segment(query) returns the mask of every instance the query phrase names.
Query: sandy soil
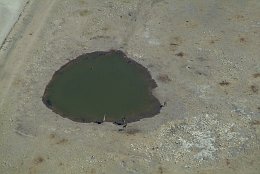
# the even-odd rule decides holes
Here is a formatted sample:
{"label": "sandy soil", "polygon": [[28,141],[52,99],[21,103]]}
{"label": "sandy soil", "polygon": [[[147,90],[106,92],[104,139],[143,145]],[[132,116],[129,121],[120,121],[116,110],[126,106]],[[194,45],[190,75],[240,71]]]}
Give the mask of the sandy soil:
{"label": "sandy soil", "polygon": [[14,0],[12,1],[8,0],[0,0],[0,49],[2,45],[12,28],[16,22],[18,20],[19,16],[23,10],[27,1],[28,0]]}
{"label": "sandy soil", "polygon": [[[259,57],[260,35],[260,4],[258,0],[239,1],[233,0],[205,1],[199,0],[189,1],[167,0],[113,0],[109,1],[99,0],[31,0],[0,51],[0,155],[0,173],[31,173],[78,173],[210,173],[259,173],[260,159],[259,141],[260,129],[260,62]],[[77,123],[61,117],[45,107],[41,100],[45,88],[55,71],[70,60],[84,53],[100,50],[103,51],[111,49],[120,49],[133,59],[149,69],[158,86],[154,91],[154,95],[162,102],[168,103],[157,116],[129,124],[125,131],[117,131],[120,127],[107,122],[101,125]]]}

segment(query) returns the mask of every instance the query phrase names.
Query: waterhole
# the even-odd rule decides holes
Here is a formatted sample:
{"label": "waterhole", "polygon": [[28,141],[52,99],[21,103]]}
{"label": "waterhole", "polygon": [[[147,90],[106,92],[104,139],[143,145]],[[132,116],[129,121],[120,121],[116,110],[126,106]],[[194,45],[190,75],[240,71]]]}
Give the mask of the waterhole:
{"label": "waterhole", "polygon": [[134,122],[143,118],[152,117],[160,112],[161,105],[157,98],[152,94],[152,90],[157,86],[147,69],[133,60],[129,58],[121,51],[110,51],[104,52],[98,51],[96,52],[88,53],[80,56],[69,62],[56,71],[46,87],[42,100],[45,105],[54,112],[73,121],[80,122],[93,122],[100,123],[104,121],[109,122],[113,122],[119,124],[123,121]]}

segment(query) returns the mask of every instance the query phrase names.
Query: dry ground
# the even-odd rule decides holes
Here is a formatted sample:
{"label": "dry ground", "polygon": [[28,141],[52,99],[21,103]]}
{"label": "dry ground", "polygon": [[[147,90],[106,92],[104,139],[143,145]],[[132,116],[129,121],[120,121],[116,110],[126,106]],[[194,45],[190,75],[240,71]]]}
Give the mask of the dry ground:
{"label": "dry ground", "polygon": [[19,17],[19,16],[23,10],[26,4],[27,0],[11,0],[13,1],[7,0],[0,0],[0,49],[6,38],[7,37],[11,29],[14,25]]}
{"label": "dry ground", "polygon": [[[189,173],[260,173],[260,157],[259,140],[260,130],[260,33],[260,0],[237,1],[213,0],[208,1],[198,0],[109,0],[31,0],[0,51],[0,155],[0,173],[32,174],[37,173],[76,173]],[[44,89],[54,72],[65,63],[83,53],[111,49],[120,49],[136,61],[148,68],[158,85],[153,94],[162,102],[167,102],[167,106],[162,109],[159,115],[130,124],[125,131],[118,131],[119,127],[110,123],[105,123],[101,125],[76,123],[52,113],[41,101]]]}

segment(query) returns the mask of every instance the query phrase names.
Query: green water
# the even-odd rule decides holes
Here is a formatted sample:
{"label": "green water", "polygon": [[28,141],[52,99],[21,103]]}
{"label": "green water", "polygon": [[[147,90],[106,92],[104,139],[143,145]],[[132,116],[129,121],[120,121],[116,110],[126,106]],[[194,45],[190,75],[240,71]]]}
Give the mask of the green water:
{"label": "green water", "polygon": [[157,86],[147,70],[139,64],[128,58],[120,51],[111,51],[109,52],[95,52],[83,55],[63,66],[60,70],[56,71],[46,89],[43,98],[45,105],[62,116],[78,122],[91,122],[102,121],[105,115],[105,121],[112,122],[120,120],[124,117],[126,118],[127,122],[137,121],[145,117],[150,117],[159,113],[160,109],[160,102],[153,96],[151,90]]}

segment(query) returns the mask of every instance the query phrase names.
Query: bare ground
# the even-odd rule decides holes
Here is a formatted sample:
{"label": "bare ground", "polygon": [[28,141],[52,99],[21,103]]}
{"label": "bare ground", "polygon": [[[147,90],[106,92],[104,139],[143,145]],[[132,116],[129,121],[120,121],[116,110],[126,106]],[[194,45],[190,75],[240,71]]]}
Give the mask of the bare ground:
{"label": "bare ground", "polygon": [[[22,16],[8,37],[0,52],[0,120],[1,144],[0,173],[167,173],[259,173],[260,159],[259,142],[260,128],[260,104],[259,90],[260,86],[259,13],[260,4],[258,0],[240,1],[207,1],[143,0],[115,0],[111,1],[83,0],[32,0],[27,6]],[[159,115],[130,124],[125,131],[118,131],[119,127],[107,122],[101,125],[77,123],[61,117],[45,107],[41,100],[44,89],[54,72],[65,63],[83,53],[112,49],[120,49],[136,61],[147,67],[158,85],[153,94],[162,102],[168,102]]]}

